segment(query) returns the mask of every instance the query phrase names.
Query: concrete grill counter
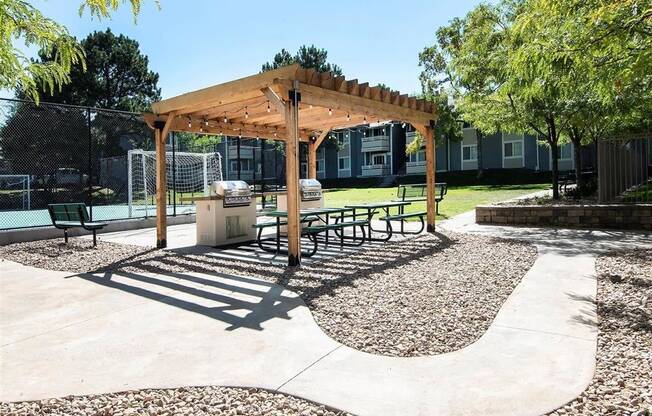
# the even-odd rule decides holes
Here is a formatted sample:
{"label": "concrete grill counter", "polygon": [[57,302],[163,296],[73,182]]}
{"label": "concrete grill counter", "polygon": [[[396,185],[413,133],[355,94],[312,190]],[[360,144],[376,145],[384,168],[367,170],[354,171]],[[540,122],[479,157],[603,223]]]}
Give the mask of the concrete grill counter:
{"label": "concrete grill counter", "polygon": [[211,186],[211,196],[193,198],[196,204],[196,225],[197,245],[220,246],[249,242],[255,240],[255,230],[252,226],[256,223],[256,202],[248,184],[243,181],[216,181]]}

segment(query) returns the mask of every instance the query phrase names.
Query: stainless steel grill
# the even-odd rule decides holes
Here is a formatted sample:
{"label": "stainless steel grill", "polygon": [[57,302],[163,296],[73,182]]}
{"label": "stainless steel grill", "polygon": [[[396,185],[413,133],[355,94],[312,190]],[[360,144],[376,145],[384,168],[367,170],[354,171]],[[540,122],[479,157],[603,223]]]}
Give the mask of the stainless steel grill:
{"label": "stainless steel grill", "polygon": [[301,199],[301,201],[311,201],[320,200],[322,197],[322,187],[319,181],[315,179],[301,179],[299,184]]}
{"label": "stainless steel grill", "polygon": [[212,183],[212,191],[223,200],[223,206],[226,208],[230,207],[247,206],[251,204],[252,200],[252,192],[248,184],[243,181],[217,181]]}

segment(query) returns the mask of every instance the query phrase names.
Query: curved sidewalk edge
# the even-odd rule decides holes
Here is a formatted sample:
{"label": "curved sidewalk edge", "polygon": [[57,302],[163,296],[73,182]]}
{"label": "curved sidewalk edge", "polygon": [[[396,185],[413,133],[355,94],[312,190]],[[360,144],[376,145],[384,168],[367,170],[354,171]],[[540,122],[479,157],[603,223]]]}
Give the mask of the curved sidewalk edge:
{"label": "curved sidewalk edge", "polygon": [[593,256],[566,256],[550,253],[540,255],[532,268],[505,303],[487,332],[475,343],[459,351],[437,356],[404,359],[376,356],[341,347],[283,386],[280,391],[317,401],[361,415],[434,415],[538,415],[557,408],[579,395],[591,381],[594,371],[597,334],[595,303],[596,285]]}

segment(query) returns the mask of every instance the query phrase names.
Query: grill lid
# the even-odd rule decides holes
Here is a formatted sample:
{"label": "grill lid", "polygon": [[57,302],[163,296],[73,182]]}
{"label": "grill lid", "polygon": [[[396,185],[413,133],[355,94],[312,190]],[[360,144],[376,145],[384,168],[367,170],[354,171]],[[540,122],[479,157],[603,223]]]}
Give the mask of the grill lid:
{"label": "grill lid", "polygon": [[219,197],[223,200],[224,207],[248,206],[252,201],[252,193],[248,184],[243,181],[217,181],[212,183],[211,190]]}
{"label": "grill lid", "polygon": [[302,201],[319,200],[322,196],[322,187],[320,182],[315,179],[300,179],[299,186]]}
{"label": "grill lid", "polygon": [[222,197],[234,195],[251,195],[251,190],[248,184],[243,181],[236,180],[234,181],[214,181],[211,188],[214,194]]}

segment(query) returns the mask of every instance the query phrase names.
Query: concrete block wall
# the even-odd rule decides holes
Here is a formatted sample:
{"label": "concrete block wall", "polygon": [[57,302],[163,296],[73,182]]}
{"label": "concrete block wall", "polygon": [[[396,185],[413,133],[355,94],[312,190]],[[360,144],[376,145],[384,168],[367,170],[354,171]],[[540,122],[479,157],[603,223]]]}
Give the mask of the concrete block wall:
{"label": "concrete block wall", "polygon": [[652,231],[652,204],[630,205],[611,205],[566,205],[560,206],[494,205],[480,206],[476,207],[476,223],[481,224],[506,225],[551,226],[577,228],[594,228],[643,230]]}

